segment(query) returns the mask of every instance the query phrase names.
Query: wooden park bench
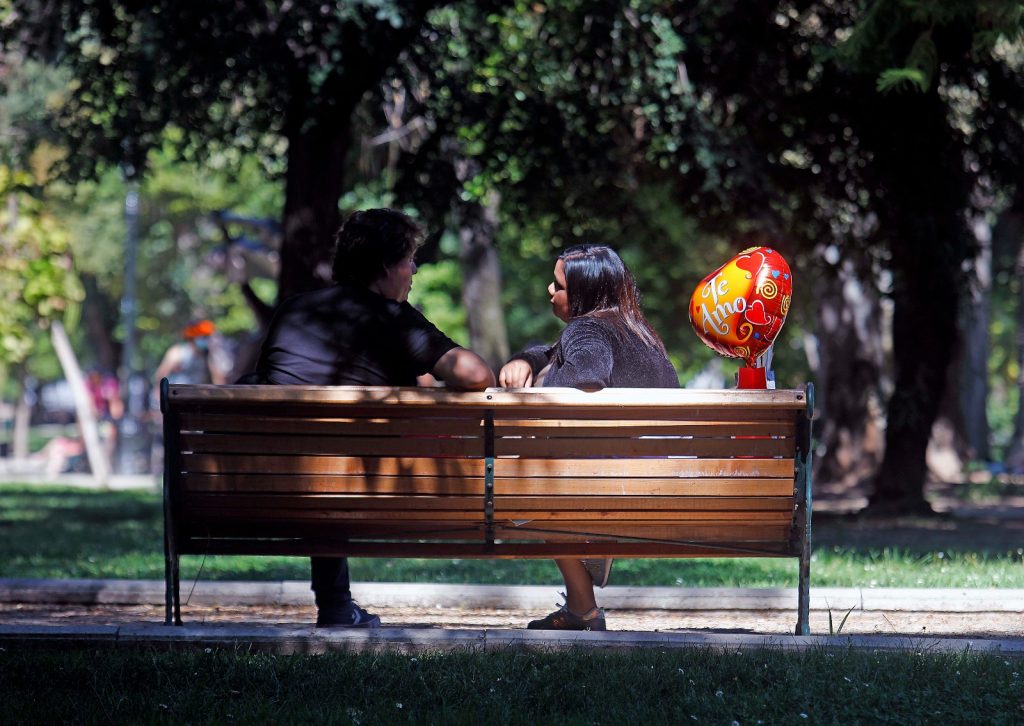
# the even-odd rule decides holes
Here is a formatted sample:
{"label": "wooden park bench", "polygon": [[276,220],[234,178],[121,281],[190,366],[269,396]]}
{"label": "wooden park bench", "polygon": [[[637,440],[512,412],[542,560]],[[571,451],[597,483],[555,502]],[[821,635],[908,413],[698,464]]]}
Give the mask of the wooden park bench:
{"label": "wooden park bench", "polygon": [[185,554],[464,558],[667,557],[799,557],[797,634],[807,634],[811,521],[810,427],[814,390],[679,390],[637,389],[453,392],[442,389],[367,387],[167,385],[161,384],[165,453],[166,622],[180,625],[179,558]]}

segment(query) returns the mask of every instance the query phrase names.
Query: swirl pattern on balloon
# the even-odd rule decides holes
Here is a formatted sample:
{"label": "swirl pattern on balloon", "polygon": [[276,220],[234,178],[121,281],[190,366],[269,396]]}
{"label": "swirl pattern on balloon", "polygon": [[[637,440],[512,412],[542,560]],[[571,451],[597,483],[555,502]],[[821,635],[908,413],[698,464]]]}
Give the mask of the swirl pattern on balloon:
{"label": "swirl pattern on balloon", "polygon": [[766,279],[762,281],[757,290],[761,295],[764,300],[772,300],[778,295],[779,291],[778,285],[772,279]]}

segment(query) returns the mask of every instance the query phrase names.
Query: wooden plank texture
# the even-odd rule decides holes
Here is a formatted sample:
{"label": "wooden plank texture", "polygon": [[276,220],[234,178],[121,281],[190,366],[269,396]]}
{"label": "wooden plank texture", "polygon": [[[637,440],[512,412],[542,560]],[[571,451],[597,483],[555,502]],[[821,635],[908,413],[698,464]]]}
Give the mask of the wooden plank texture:
{"label": "wooden plank texture", "polygon": [[621,438],[665,435],[707,437],[726,436],[772,436],[791,437],[795,435],[795,424],[792,417],[780,420],[745,421],[734,417],[727,420],[679,420],[672,418],[661,420],[612,419],[603,420],[590,418],[583,419],[527,420],[495,421],[495,433],[496,437],[527,436],[556,438],[565,437],[616,437]]}
{"label": "wooden plank texture", "polygon": [[398,416],[386,417],[324,417],[292,418],[280,416],[219,414],[213,413],[184,413],[180,420],[180,430],[187,432],[289,434],[314,434],[334,436],[345,436],[382,435],[395,436],[428,434],[432,435],[475,436],[482,435],[483,421],[479,415],[454,417],[426,416],[407,418]]}
{"label": "wooden plank texture", "polygon": [[457,392],[440,389],[381,387],[335,386],[173,385],[169,385],[169,398],[175,408],[186,410],[189,405],[215,404],[223,410],[233,405],[259,405],[265,408],[277,404],[327,406],[384,407],[402,403],[407,408],[457,406],[460,411],[475,408],[531,409],[558,407],[562,409],[616,407],[626,410],[633,408],[761,408],[802,410],[806,408],[806,396],[802,390],[741,390],[643,389],[612,388],[594,392],[554,388],[511,391],[496,389],[480,392]]}
{"label": "wooden plank texture", "polygon": [[[484,491],[484,477],[396,476],[378,476],[367,478],[356,476],[265,474],[219,474],[189,473],[182,478],[182,490],[192,492],[297,492],[365,494],[447,494],[482,495]],[[792,497],[794,488],[793,478],[636,478],[626,479],[604,478],[496,478],[494,491],[499,498],[509,495],[592,495],[723,497],[751,496]]]}
{"label": "wooden plank texture", "polygon": [[484,463],[483,459],[390,457],[351,457],[196,454],[185,453],[182,457],[185,472],[220,473],[350,475],[361,475],[371,479],[380,476],[484,476]]}
{"label": "wooden plank texture", "polygon": [[772,479],[768,478],[674,478],[631,478],[627,479],[603,478],[539,478],[501,478],[495,480],[495,495],[578,495],[583,493],[600,495],[648,496],[652,495],[673,496],[743,496],[752,495],[792,497],[795,485],[791,478]]}
{"label": "wooden plank texture", "polygon": [[585,458],[622,458],[684,456],[726,458],[734,456],[757,457],[792,457],[794,449],[794,440],[764,437],[750,438],[661,437],[633,438],[604,437],[598,438],[498,438],[495,442],[495,455],[500,456],[517,456],[537,458],[562,458],[571,456]]}
{"label": "wooden plank texture", "polygon": [[[451,522],[455,521],[484,522],[483,500],[470,509],[438,506],[433,508],[353,509],[332,507],[328,505],[313,507],[297,506],[295,502],[287,502],[275,507],[260,506],[249,501],[232,504],[228,502],[186,502],[186,507],[190,518],[198,522],[226,522],[234,520],[282,523],[311,521],[368,522],[392,523],[399,522]],[[521,511],[507,510],[495,515],[495,522],[507,524],[513,523],[574,522],[647,523],[651,522],[702,523],[711,521],[744,523],[787,522],[792,518],[791,512],[779,511],[727,510],[697,511],[677,510],[673,511],[601,510],[574,509],[570,511]]]}
{"label": "wooden plank texture", "polygon": [[486,451],[483,437],[463,437],[424,435],[396,437],[337,437],[333,436],[196,433],[183,433],[180,438],[182,450],[198,453],[257,454],[271,454],[285,456],[315,455],[321,456],[375,457],[384,456],[417,457],[482,457]]}
{"label": "wooden plank texture", "polygon": [[633,542],[498,542],[492,545],[481,542],[416,542],[342,541],[335,539],[307,539],[259,540],[210,538],[186,539],[181,542],[181,554],[265,555],[320,556],[506,559],[549,559],[559,557],[579,558],[612,556],[621,558],[630,557],[659,558],[797,556],[790,547],[774,542],[641,543]]}
{"label": "wooden plank texture", "polygon": [[[727,497],[699,496],[584,496],[497,496],[494,501],[495,516],[511,517],[510,512],[539,513],[577,511],[702,511],[792,511],[794,500],[793,496]],[[458,494],[397,496],[392,494],[364,495],[301,492],[295,493],[272,493],[248,491],[243,493],[185,492],[181,500],[183,506],[252,506],[292,508],[323,508],[356,510],[441,509],[459,509],[482,508],[484,498]]]}
{"label": "wooden plank texture", "polygon": [[[175,541],[181,553],[474,557],[794,555],[796,423],[808,405],[804,391],[612,389],[591,393],[570,389],[467,392],[412,388],[284,386],[171,386],[167,406],[176,419],[181,452],[170,485]],[[494,420],[493,522],[489,530],[484,517],[485,413]]]}
{"label": "wooden plank texture", "polygon": [[187,492],[293,492],[409,495],[413,494],[484,495],[484,480],[482,475],[470,478],[458,476],[377,476],[373,477],[351,476],[268,474],[219,474],[191,473],[182,477],[182,489]]}

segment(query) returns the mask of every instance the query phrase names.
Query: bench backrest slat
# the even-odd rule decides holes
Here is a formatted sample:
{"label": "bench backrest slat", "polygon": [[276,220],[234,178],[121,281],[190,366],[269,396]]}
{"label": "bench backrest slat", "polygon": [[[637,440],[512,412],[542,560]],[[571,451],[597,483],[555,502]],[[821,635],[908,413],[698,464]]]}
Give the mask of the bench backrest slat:
{"label": "bench backrest slat", "polygon": [[[303,492],[328,494],[413,495],[426,491],[454,495],[483,495],[485,485],[482,477],[378,477],[372,478],[306,474],[290,475],[220,474],[192,473],[181,477],[182,491],[241,492]],[[749,496],[790,497],[793,492],[793,478],[654,478],[632,479],[628,494],[646,497],[738,497]],[[585,491],[592,495],[622,495],[623,483],[615,478],[548,479],[538,477],[526,479],[498,478],[496,485],[503,501],[510,496],[543,494],[562,495]]]}
{"label": "bench backrest slat", "polygon": [[[483,458],[471,459],[415,457],[358,456],[354,457],[248,455],[226,454],[186,454],[182,456],[187,473],[222,473],[338,475],[363,476],[370,478],[393,476],[445,476],[482,476],[485,464]],[[732,477],[787,478],[792,482],[794,467],[793,459],[703,459],[691,458],[669,459],[499,459],[495,460],[495,479],[506,477],[637,478],[661,477],[688,478],[728,478]]]}

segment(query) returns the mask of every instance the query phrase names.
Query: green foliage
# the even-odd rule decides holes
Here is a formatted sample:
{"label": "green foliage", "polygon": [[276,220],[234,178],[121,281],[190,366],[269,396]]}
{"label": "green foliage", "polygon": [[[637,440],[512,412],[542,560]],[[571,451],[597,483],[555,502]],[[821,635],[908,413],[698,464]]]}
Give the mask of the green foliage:
{"label": "green foliage", "polygon": [[930,32],[926,31],[918,37],[908,54],[905,67],[886,69],[880,74],[877,84],[877,89],[883,93],[904,88],[909,85],[915,86],[918,91],[925,92],[931,87],[938,64],[938,52]]}
{"label": "green foliage", "polygon": [[[225,209],[245,217],[279,219],[282,202],[281,185],[267,178],[257,159],[250,157],[237,161],[216,156],[204,167],[177,161],[170,144],[151,156],[150,171],[141,187],[137,261],[138,327],[142,370],[151,369],[189,321],[202,316],[212,319],[225,336],[250,335],[258,326],[250,309],[215,254],[227,243],[211,214]],[[95,181],[81,182],[73,187],[54,185],[53,206],[68,225],[70,246],[75,250],[76,270],[96,281],[94,294],[103,299],[102,307],[114,315],[123,291],[125,239],[124,202],[128,184],[117,169],[107,168]],[[125,334],[116,316],[107,321],[111,333],[120,338]],[[276,292],[271,281],[265,280],[261,291],[265,300],[272,301]],[[233,233],[255,236],[253,231],[239,226]],[[280,241],[268,239],[271,249]]]}
{"label": "green foliage", "polygon": [[0,368],[23,362],[37,344],[40,334],[51,320],[64,320],[69,327],[74,327],[84,291],[73,269],[68,230],[56,217],[48,213],[42,201],[12,190],[16,176],[0,166],[0,196],[7,201],[0,210]]}
{"label": "green foliage", "polygon": [[450,256],[420,267],[419,266],[408,301],[423,312],[425,316],[447,335],[461,345],[468,346],[470,341],[467,326],[466,312],[461,303],[462,275],[458,260]]}
{"label": "green foliage", "polygon": [[0,85],[0,164],[12,170],[27,172],[30,176],[22,179],[17,183],[29,186],[41,185],[49,178],[53,164],[63,153],[55,144],[55,135],[47,120],[47,115],[62,104],[68,85],[68,75],[61,69],[46,66],[11,53],[5,53],[0,58],[0,67],[3,71]]}

